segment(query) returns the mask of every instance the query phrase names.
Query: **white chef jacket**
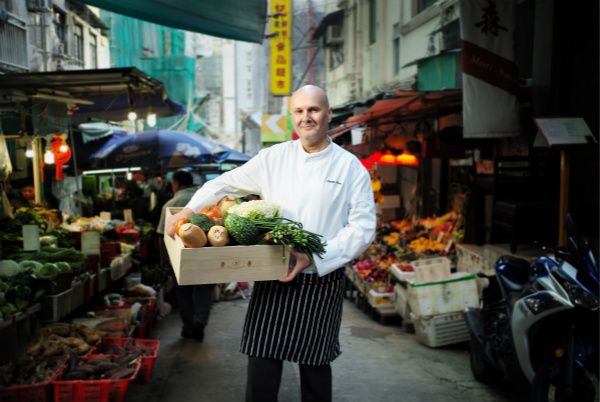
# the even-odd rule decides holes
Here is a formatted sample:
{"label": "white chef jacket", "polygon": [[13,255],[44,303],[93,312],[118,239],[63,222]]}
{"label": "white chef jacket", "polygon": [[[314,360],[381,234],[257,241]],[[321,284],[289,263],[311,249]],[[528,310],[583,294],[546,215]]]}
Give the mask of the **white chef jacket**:
{"label": "white chef jacket", "polygon": [[281,214],[286,218],[302,223],[304,229],[322,235],[327,244],[323,258],[313,255],[316,267],[308,267],[303,273],[316,273],[323,276],[342,266],[362,253],[371,243],[375,237],[376,221],[374,200],[368,172],[356,157],[330,140],[327,149],[314,153],[307,153],[298,140],[278,144],[263,150],[245,164],[206,183],[199,189],[186,206],[197,213],[201,208],[215,203],[228,194],[237,197],[256,194],[281,206]]}

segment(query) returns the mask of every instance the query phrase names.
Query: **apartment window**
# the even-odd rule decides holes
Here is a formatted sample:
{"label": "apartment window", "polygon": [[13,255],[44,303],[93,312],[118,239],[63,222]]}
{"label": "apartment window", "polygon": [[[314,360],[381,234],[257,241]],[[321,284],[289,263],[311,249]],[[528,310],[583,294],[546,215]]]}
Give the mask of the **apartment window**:
{"label": "apartment window", "polygon": [[65,43],[65,15],[59,12],[55,11],[53,15],[53,21],[54,31],[57,39],[55,53],[64,53],[66,48]]}
{"label": "apartment window", "polygon": [[393,37],[392,35],[393,42],[392,44],[393,50],[394,75],[398,75],[400,71],[400,24],[396,23],[393,27]]}
{"label": "apartment window", "polygon": [[371,44],[376,42],[376,0],[369,0],[369,40]]}
{"label": "apartment window", "polygon": [[393,47],[394,67],[394,75],[398,75],[400,71],[400,39],[396,37],[393,41]]}
{"label": "apartment window", "polygon": [[427,8],[433,5],[438,0],[418,0],[417,7],[417,13],[419,13],[423,11]]}
{"label": "apartment window", "polygon": [[29,32],[30,44],[40,49],[44,49],[43,26],[43,18],[41,13],[35,13],[29,12]]}
{"label": "apartment window", "polygon": [[74,28],[74,52],[73,56],[79,63],[83,65],[84,58],[83,51],[83,26],[75,23]]}
{"label": "apartment window", "polygon": [[339,65],[343,63],[344,59],[343,46],[335,46],[330,48],[330,70],[332,70],[339,66]]}
{"label": "apartment window", "polygon": [[90,68],[94,69],[98,68],[97,49],[97,36],[91,33],[90,34],[90,64]]}

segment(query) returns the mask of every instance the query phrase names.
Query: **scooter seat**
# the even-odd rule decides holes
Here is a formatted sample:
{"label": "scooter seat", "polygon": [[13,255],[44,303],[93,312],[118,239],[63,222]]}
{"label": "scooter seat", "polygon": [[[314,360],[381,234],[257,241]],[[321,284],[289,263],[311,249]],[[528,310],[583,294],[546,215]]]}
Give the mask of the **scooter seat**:
{"label": "scooter seat", "polygon": [[523,259],[509,255],[504,255],[499,258],[498,264],[510,266],[520,271],[524,272],[529,273],[530,269],[530,263]]}

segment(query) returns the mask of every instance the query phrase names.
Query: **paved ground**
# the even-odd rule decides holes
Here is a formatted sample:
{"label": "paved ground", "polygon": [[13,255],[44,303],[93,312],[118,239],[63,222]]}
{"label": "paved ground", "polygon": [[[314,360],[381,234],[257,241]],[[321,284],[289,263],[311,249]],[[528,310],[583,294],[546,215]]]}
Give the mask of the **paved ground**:
{"label": "paved ground", "polygon": [[[493,402],[524,402],[528,399],[515,393],[510,384],[504,383],[492,388],[479,383],[472,376],[469,365],[469,357],[465,343],[439,348],[430,348],[417,342],[414,334],[403,330],[399,320],[389,320],[383,325],[346,299],[341,332],[342,355],[332,364],[334,379],[333,401],[338,402],[395,402],[399,401],[456,402],[460,401]],[[176,310],[160,321],[154,329],[152,337],[161,341],[159,354],[154,364],[151,384],[131,384],[125,402],[166,402],[183,401],[206,402],[232,402],[244,400],[246,356],[239,353],[240,338],[248,301],[243,299],[214,303],[204,342],[180,338],[180,320]],[[286,362],[279,397],[280,402],[300,402],[299,382],[297,366]]]}

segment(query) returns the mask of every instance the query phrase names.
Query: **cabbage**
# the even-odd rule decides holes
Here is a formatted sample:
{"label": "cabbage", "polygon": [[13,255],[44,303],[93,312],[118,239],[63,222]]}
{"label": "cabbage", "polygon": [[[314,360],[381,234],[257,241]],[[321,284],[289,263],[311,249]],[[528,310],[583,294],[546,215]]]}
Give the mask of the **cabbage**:
{"label": "cabbage", "polygon": [[30,269],[34,272],[37,272],[42,265],[43,264],[37,261],[24,260],[19,263],[19,264],[23,271],[24,270]]}
{"label": "cabbage", "polygon": [[2,277],[9,278],[14,276],[21,271],[21,266],[16,261],[12,260],[0,260],[0,277]]}
{"label": "cabbage", "polygon": [[71,270],[71,266],[66,262],[58,262],[54,263],[58,269],[61,273],[66,272]]}
{"label": "cabbage", "polygon": [[39,269],[36,274],[41,278],[47,279],[50,280],[54,280],[59,273],[60,272],[58,267],[54,264],[50,263],[44,263]]}

